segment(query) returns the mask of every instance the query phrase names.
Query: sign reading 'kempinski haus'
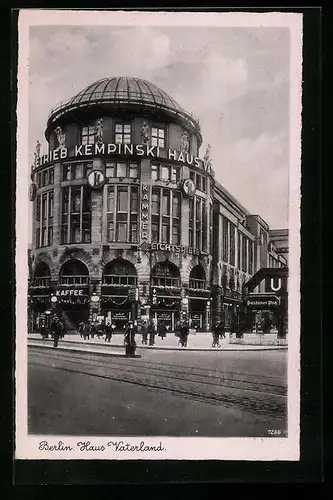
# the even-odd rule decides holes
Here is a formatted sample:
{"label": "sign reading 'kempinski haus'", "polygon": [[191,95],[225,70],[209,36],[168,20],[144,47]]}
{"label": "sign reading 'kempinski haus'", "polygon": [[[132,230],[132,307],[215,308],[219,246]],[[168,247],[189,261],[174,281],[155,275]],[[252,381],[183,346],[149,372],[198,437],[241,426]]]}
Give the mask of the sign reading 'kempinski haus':
{"label": "sign reading 'kempinski haus'", "polygon": [[212,169],[208,163],[198,157],[186,152],[152,146],[139,144],[134,145],[130,144],[95,143],[95,144],[78,145],[71,148],[60,148],[50,152],[37,158],[35,168],[37,168],[49,162],[70,158],[74,158],[100,155],[104,156],[113,155],[134,155],[153,158],[161,158],[176,161],[202,169],[213,175]]}

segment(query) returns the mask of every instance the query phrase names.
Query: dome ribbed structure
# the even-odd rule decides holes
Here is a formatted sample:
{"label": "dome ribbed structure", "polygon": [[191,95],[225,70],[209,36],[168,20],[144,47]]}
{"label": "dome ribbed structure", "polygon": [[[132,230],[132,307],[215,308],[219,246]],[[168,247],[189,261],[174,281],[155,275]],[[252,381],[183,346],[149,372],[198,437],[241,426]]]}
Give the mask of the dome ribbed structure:
{"label": "dome ribbed structure", "polygon": [[169,95],[154,84],[148,81],[142,79],[131,77],[111,77],[99,80],[89,85],[73,97],[66,102],[61,103],[51,111],[48,119],[46,135],[50,129],[64,117],[80,109],[87,110],[96,107],[106,106],[114,108],[139,108],[154,111],[158,110],[163,111],[173,118],[182,120],[186,125],[195,130],[201,138],[200,125],[194,116],[185,110]]}

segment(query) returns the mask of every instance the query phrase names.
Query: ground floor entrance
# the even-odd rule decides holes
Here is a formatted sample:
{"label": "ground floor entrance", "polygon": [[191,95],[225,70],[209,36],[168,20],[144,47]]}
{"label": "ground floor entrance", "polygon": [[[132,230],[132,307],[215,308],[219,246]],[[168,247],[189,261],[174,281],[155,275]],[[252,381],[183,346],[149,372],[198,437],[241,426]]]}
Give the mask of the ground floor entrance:
{"label": "ground floor entrance", "polygon": [[151,318],[154,323],[158,329],[158,325],[162,322],[166,325],[168,333],[169,332],[174,332],[177,323],[180,319],[180,312],[177,310],[153,310],[151,314]]}

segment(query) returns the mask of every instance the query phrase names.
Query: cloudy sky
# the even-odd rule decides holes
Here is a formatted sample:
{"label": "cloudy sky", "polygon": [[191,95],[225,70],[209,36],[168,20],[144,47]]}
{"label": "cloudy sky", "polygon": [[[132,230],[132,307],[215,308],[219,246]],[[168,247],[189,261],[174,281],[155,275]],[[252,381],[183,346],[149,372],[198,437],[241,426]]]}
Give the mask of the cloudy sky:
{"label": "cloudy sky", "polygon": [[213,164],[217,178],[251,213],[258,214],[274,228],[288,227],[289,111],[289,28],[163,27],[48,26],[32,26],[30,31],[29,76],[29,159],[31,164],[37,138],[45,145],[44,132],[48,114],[59,101],[65,101],[93,82],[108,76],[133,76],[151,81],[173,97],[183,107],[199,119],[204,139],[200,154],[202,158],[207,144],[211,143]]}

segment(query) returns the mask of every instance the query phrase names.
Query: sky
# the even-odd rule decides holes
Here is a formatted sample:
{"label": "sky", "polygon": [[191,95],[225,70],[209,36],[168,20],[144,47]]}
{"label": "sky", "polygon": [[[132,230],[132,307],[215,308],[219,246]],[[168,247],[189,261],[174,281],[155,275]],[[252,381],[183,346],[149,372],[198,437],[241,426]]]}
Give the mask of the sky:
{"label": "sky", "polygon": [[252,214],[258,214],[273,228],[288,228],[289,126],[289,102],[290,82],[289,71],[289,28],[260,27],[256,28],[198,27],[32,26],[30,30],[29,59],[29,164],[32,164],[37,138],[42,144],[42,154],[46,147],[44,133],[49,112],[58,102],[67,100],[92,83],[104,77],[131,76],[151,81],[171,96],[186,110],[193,113],[199,121],[204,140],[199,156],[203,158],[207,144],[211,144],[213,167],[218,181]]}

